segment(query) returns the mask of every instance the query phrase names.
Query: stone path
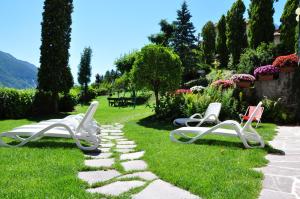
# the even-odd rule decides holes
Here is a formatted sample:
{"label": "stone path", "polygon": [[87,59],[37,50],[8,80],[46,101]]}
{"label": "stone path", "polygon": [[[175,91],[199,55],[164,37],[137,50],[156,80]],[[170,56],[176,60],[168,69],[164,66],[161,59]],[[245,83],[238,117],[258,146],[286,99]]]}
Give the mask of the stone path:
{"label": "stone path", "polygon": [[99,148],[100,152],[96,152],[85,154],[86,159],[84,164],[89,167],[88,171],[83,171],[78,173],[78,177],[88,183],[90,187],[86,191],[93,193],[98,193],[105,196],[122,196],[122,194],[130,194],[133,199],[201,199],[201,198],[189,192],[168,183],[160,179],[154,174],[148,170],[148,166],[145,161],[141,160],[145,152],[146,151],[136,151],[136,145],[134,141],[131,141],[125,138],[122,130],[123,126],[119,123],[114,125],[108,125],[102,126],[101,136],[100,134],[101,141],[101,145]]}
{"label": "stone path", "polygon": [[263,189],[260,195],[259,199],[300,199],[300,127],[285,127],[283,126],[278,129],[278,134],[273,141],[269,142],[274,148],[279,149],[285,152],[285,155],[268,155],[265,157],[269,160],[269,164],[266,167],[258,169],[264,173],[265,178],[263,182]]}

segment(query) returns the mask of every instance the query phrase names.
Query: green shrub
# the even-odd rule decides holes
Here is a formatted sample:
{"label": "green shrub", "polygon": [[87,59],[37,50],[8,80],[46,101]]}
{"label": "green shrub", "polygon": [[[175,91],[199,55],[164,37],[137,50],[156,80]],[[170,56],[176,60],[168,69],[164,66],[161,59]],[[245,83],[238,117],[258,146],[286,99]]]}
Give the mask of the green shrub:
{"label": "green shrub", "polygon": [[87,96],[85,96],[83,91],[82,90],[79,94],[79,97],[78,102],[81,103],[88,103],[92,100],[96,98],[97,94],[97,93],[96,89],[90,87],[90,89],[89,87],[86,95]]}
{"label": "green shrub", "polygon": [[9,88],[0,88],[0,105],[1,103],[0,110],[0,118],[19,118],[23,117],[27,115],[31,112],[34,99],[35,91],[36,90],[20,90]]}
{"label": "green shrub", "polygon": [[190,88],[194,86],[204,86],[204,87],[208,86],[208,80],[204,77],[200,77],[199,79],[191,80],[185,83],[184,82],[184,87],[189,89]]}
{"label": "green shrub", "polygon": [[73,95],[72,93],[67,93],[69,94],[63,94],[65,95],[61,94],[59,96],[59,111],[64,112],[69,112],[73,111],[75,106],[76,106],[78,102],[78,98],[77,95]]}

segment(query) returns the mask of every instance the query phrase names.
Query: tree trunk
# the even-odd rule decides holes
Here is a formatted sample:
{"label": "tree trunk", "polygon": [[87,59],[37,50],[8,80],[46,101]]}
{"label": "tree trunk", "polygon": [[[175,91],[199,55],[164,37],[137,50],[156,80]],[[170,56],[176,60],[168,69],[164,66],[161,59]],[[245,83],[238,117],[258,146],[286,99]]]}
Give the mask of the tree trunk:
{"label": "tree trunk", "polygon": [[53,109],[53,113],[58,113],[59,111],[58,103],[59,99],[58,93],[57,92],[53,92],[52,95]]}
{"label": "tree trunk", "polygon": [[155,110],[157,113],[157,109],[159,108],[159,96],[158,89],[156,89],[154,90],[156,105]]}
{"label": "tree trunk", "polygon": [[88,93],[88,87],[86,83],[84,86],[84,100],[86,104],[88,100],[88,95],[87,97]]}

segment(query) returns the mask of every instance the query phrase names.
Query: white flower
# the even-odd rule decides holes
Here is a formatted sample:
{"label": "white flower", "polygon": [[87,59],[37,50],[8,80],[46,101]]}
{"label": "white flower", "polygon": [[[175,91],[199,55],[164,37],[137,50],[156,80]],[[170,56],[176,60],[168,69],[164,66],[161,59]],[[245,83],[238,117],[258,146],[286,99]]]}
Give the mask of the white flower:
{"label": "white flower", "polygon": [[206,88],[207,87],[199,86],[194,86],[189,89],[193,92],[199,92]]}

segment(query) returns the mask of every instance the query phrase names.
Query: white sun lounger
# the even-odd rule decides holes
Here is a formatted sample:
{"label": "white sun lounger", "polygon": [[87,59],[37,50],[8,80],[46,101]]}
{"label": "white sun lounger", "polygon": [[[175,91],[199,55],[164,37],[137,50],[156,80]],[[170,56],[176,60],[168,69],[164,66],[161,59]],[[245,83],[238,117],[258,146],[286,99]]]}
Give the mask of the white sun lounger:
{"label": "white sun lounger", "polygon": [[202,114],[197,113],[193,115],[188,118],[178,118],[173,121],[173,124],[176,126],[190,126],[190,123],[197,123],[196,127],[197,126],[201,126],[202,124],[206,122],[209,123],[213,123],[217,124],[220,122],[218,118],[220,113],[222,104],[221,103],[213,102],[215,103],[210,103],[208,107],[205,112],[204,116],[202,116]]}
{"label": "white sun lounger", "polygon": [[[16,128],[11,131],[0,134],[0,146],[15,147],[22,146],[31,141],[39,139],[43,137],[50,137],[73,138],[76,144],[80,149],[85,150],[94,150],[98,147],[100,143],[100,139],[98,138],[97,133],[100,133],[100,128],[96,122],[93,119],[94,114],[98,106],[98,102],[93,101],[87,111],[84,115],[78,115],[67,117],[63,119],[54,120],[50,120],[31,125],[26,125]],[[20,143],[15,145],[11,145],[4,142],[2,138],[7,137],[20,141]],[[84,146],[80,143],[80,139],[86,141],[92,146]]]}
{"label": "white sun lounger", "polygon": [[[239,122],[232,120],[228,120],[220,123],[210,128],[206,127],[182,127],[178,129],[171,131],[170,135],[170,139],[175,142],[182,143],[192,143],[199,139],[208,134],[214,134],[228,136],[239,137],[246,148],[251,148],[264,147],[265,145],[263,140],[261,137],[252,126],[251,123],[257,111],[258,111],[262,104],[262,102],[260,102],[250,117],[246,124],[242,127],[239,123]],[[189,140],[186,141],[181,141],[175,137],[176,135],[182,137]],[[195,136],[193,137],[188,136],[187,134],[195,134]],[[252,145],[253,142],[260,144],[258,145]]]}

